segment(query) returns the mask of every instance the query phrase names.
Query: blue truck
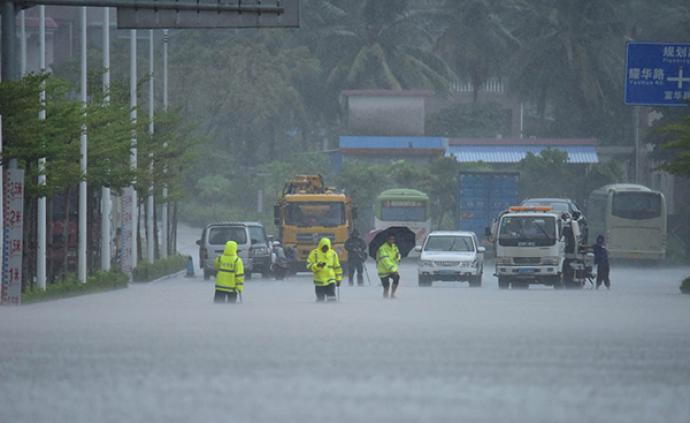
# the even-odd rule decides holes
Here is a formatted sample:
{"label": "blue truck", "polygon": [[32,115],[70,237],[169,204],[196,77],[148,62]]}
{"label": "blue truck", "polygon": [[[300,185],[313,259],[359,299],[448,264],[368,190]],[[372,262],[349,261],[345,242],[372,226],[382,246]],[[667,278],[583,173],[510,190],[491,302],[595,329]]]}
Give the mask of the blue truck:
{"label": "blue truck", "polygon": [[456,214],[457,218],[457,226],[459,230],[475,232],[481,239],[485,233],[485,228],[490,227],[493,221],[506,209],[519,203],[519,172],[481,172],[463,171],[459,173],[458,202]]}

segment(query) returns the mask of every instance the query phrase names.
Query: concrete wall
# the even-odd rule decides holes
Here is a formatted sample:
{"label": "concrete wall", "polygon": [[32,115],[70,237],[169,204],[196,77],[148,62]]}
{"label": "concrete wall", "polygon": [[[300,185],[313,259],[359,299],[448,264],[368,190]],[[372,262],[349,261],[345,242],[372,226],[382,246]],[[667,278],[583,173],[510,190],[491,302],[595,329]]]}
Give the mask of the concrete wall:
{"label": "concrete wall", "polygon": [[420,136],[425,134],[425,98],[417,96],[349,96],[348,101],[348,123],[350,135],[397,135]]}

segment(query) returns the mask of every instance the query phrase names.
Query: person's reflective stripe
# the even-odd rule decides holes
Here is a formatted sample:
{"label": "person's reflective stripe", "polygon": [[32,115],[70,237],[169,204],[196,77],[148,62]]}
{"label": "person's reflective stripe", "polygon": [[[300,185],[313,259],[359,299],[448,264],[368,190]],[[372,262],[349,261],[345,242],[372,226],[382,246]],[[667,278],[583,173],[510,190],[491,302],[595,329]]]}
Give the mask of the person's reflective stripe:
{"label": "person's reflective stripe", "polygon": [[225,286],[215,285],[216,290],[223,291],[232,292],[236,291],[236,289],[235,287],[231,287]]}
{"label": "person's reflective stripe", "polygon": [[230,273],[235,273],[235,270],[228,270],[224,269],[220,268],[222,269],[218,269],[219,272]]}

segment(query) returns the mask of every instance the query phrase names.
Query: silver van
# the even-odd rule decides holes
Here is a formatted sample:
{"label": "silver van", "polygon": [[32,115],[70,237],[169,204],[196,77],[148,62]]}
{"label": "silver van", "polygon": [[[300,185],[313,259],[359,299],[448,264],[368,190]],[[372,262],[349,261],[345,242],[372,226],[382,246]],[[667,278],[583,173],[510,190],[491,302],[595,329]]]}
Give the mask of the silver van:
{"label": "silver van", "polygon": [[231,240],[238,243],[238,255],[242,258],[245,269],[245,278],[250,279],[253,272],[268,273],[270,262],[270,251],[264,229],[262,224],[258,222],[222,222],[209,224],[202,230],[201,239],[197,240],[199,247],[199,266],[203,271],[204,279],[209,280],[215,273],[213,266],[215,258],[223,253],[226,242]]}

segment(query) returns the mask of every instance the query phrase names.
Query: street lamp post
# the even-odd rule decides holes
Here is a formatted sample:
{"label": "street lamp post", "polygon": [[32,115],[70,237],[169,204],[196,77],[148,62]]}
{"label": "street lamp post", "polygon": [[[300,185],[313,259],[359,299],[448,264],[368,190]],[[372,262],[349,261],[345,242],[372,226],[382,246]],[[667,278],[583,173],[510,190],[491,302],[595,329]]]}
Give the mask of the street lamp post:
{"label": "street lamp post", "polygon": [[[154,170],[153,153],[151,152],[149,156],[150,163],[149,168],[149,172],[151,179],[148,189],[147,208],[147,232],[148,236],[147,243],[147,257],[149,263],[153,263],[155,259],[154,211],[155,207],[154,198],[154,186],[153,177]],[[155,108],[154,99],[154,31],[149,29],[149,107],[148,114],[149,121],[148,130],[150,138],[152,138],[155,130],[154,123],[154,112]]]}
{"label": "street lamp post", "polygon": [[[39,289],[45,289],[47,280],[46,274],[47,234],[47,224],[46,197],[42,195],[38,198],[37,211],[38,217],[37,228],[37,266],[36,273],[37,285]],[[45,6],[40,5],[39,8],[39,64],[42,73],[46,72],[46,38],[45,15]],[[46,160],[44,156],[38,160],[38,185],[42,187],[46,186]],[[40,93],[40,99],[39,120],[46,121],[46,99],[45,82],[42,82]]]}
{"label": "street lamp post", "polygon": [[[87,275],[87,256],[86,252],[87,246],[87,183],[86,179],[87,173],[87,130],[86,123],[83,122],[80,140],[80,162],[81,180],[79,186],[79,229],[78,252],[78,278],[81,283],[85,283]],[[81,7],[81,26],[82,30],[81,37],[81,99],[84,112],[84,118],[86,117],[87,97],[87,7]]]}
{"label": "street lamp post", "polygon": [[[111,190],[108,185],[104,185],[101,190],[101,271],[110,271],[111,267],[111,225],[110,221],[111,215]],[[107,106],[110,102],[110,13],[110,9],[106,7],[103,10],[103,77],[102,86],[104,94],[104,101]]]}

